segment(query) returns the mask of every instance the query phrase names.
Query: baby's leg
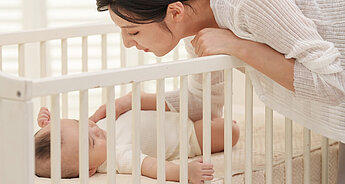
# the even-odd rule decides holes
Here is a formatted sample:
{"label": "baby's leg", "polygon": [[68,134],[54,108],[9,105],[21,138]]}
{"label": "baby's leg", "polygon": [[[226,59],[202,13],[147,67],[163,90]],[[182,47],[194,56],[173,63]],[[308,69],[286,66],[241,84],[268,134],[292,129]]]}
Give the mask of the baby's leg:
{"label": "baby's leg", "polygon": [[[222,118],[214,118],[211,123],[211,152],[214,153],[219,152],[224,150],[224,119]],[[203,126],[203,120],[199,120],[194,123],[194,127],[198,141],[199,144],[202,151],[203,145],[203,130],[202,132]],[[239,128],[236,123],[237,122],[233,121],[232,126],[232,135],[233,141],[232,146],[233,146],[237,143],[239,136]]]}

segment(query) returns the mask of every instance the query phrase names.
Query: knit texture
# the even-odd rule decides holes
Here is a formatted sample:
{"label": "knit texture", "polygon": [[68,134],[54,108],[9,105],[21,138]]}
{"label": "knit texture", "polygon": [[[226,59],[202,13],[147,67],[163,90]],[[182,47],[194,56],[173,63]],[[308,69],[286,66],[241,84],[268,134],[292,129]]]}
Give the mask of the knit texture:
{"label": "knit texture", "polygon": [[[229,29],[240,38],[246,39],[266,44],[281,53],[287,58],[295,58],[294,75],[294,81],[295,93],[288,90],[261,73],[250,67],[247,68],[255,90],[260,99],[269,107],[308,128],[324,136],[340,141],[345,142],[345,46],[345,1],[340,0],[225,0],[211,0],[210,4],[217,22],[220,27]],[[220,77],[218,81],[212,81],[212,91],[216,90],[223,81]],[[195,91],[200,89],[194,87],[198,85],[189,85],[189,92],[194,91],[193,95],[200,97]],[[190,41],[186,41],[188,52],[193,54]]]}
{"label": "knit texture", "polygon": [[343,69],[345,66],[345,18],[344,14],[345,10],[345,2],[338,0],[296,0],[298,1],[286,0],[211,0],[211,6],[218,24],[222,27],[232,30],[237,36],[254,41],[264,43],[281,53],[287,58],[296,58],[294,70],[294,80],[295,94],[284,88],[266,76],[251,68],[248,68],[253,85],[259,97],[266,105],[283,114],[289,118],[325,136],[345,142],[345,73]]}

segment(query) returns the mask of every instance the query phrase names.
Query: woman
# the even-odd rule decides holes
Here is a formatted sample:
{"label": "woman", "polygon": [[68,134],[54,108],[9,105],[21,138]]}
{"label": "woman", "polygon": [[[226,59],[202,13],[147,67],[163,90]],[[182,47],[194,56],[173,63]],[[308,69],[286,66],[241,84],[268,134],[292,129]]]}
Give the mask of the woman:
{"label": "woman", "polygon": [[[158,56],[163,56],[175,47],[182,38],[195,35],[194,39],[190,42],[187,41],[187,49],[197,56],[203,56],[219,54],[225,54],[238,57],[256,70],[248,69],[254,87],[261,100],[267,105],[303,125],[323,135],[340,141],[345,142],[345,120],[344,116],[345,108],[345,18],[343,14],[345,10],[345,2],[341,0],[243,0],[155,0],[151,1],[141,0],[97,0],[98,11],[109,10],[111,17],[116,24],[121,27],[123,40],[126,47],[136,46],[138,49],[153,53]],[[201,97],[200,76],[192,76],[190,80],[190,119],[196,119],[201,118]],[[221,116],[222,100],[222,88],[223,76],[221,72],[214,72],[212,76],[212,112],[214,116]],[[178,110],[178,93],[167,93],[166,102],[171,110]]]}

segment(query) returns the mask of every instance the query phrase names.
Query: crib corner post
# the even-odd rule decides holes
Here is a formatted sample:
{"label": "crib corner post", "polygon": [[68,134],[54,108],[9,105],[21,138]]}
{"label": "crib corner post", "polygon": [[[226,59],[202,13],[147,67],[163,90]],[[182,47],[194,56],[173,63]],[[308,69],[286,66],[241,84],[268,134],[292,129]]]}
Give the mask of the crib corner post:
{"label": "crib corner post", "polygon": [[33,104],[31,100],[25,101],[9,100],[0,98],[0,167],[0,183],[23,184],[23,183],[30,184],[34,184],[34,151],[33,128]]}

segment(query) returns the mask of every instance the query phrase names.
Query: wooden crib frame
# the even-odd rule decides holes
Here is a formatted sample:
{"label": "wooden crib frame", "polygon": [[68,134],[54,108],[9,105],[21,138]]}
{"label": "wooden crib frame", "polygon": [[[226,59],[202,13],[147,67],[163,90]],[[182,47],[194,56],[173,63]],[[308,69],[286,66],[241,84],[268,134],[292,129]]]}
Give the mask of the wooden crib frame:
{"label": "wooden crib frame", "polygon": [[[66,100],[63,93],[74,91],[80,91],[80,150],[80,175],[81,183],[88,183],[88,145],[87,141],[88,131],[88,89],[103,88],[106,93],[107,105],[107,124],[108,128],[107,139],[108,170],[115,170],[115,157],[111,155],[115,152],[114,97],[114,86],[132,83],[132,97],[134,114],[132,123],[134,127],[138,126],[140,106],[140,83],[149,80],[157,80],[157,132],[159,149],[157,154],[159,163],[158,170],[158,183],[165,183],[164,148],[164,140],[161,136],[164,132],[164,104],[165,78],[180,76],[180,99],[181,103],[180,110],[180,142],[181,146],[180,153],[181,164],[180,169],[180,183],[188,184],[187,145],[187,131],[186,124],[188,117],[188,99],[187,90],[188,86],[187,75],[203,73],[203,118],[204,122],[203,161],[210,161],[211,153],[210,130],[211,92],[210,87],[212,71],[225,70],[225,104],[224,108],[225,130],[225,170],[224,183],[231,183],[232,131],[232,69],[239,67],[248,67],[245,63],[233,57],[221,55],[132,67],[107,70],[96,72],[87,72],[87,37],[93,35],[100,35],[102,39],[102,66],[106,66],[106,51],[107,45],[106,38],[107,34],[120,31],[113,25],[104,24],[100,25],[91,25],[4,34],[0,34],[0,71],[2,67],[2,46],[11,45],[18,45],[19,77],[14,77],[4,73],[0,73],[0,166],[0,183],[24,184],[34,184],[34,158],[33,121],[33,105],[32,98],[50,96],[52,105],[52,130],[51,137],[52,183],[60,183],[61,178],[60,117],[60,97],[62,96],[63,107]],[[67,39],[80,36],[83,41],[82,47],[83,53],[82,61],[84,73],[32,80],[25,79],[24,45],[28,43],[40,43],[41,65],[45,66],[46,42],[50,40],[61,40],[62,46],[62,62],[65,66],[67,62]],[[253,113],[253,90],[250,79],[246,73],[245,111],[246,133],[246,160],[245,183],[252,184]],[[273,150],[272,144],[273,134],[273,110],[266,106],[266,183],[272,184]],[[286,118],[286,184],[292,184],[292,121]],[[140,158],[139,131],[133,128],[133,158],[135,162],[132,173],[133,183],[140,184]],[[310,183],[310,130],[305,128],[304,174],[304,183]],[[324,137],[322,147],[322,178],[323,184],[327,183],[328,175],[328,139]],[[108,172],[108,183],[115,183],[116,173]],[[41,67],[41,77],[46,77],[46,70]],[[123,46],[121,48],[122,61],[124,61]]]}

